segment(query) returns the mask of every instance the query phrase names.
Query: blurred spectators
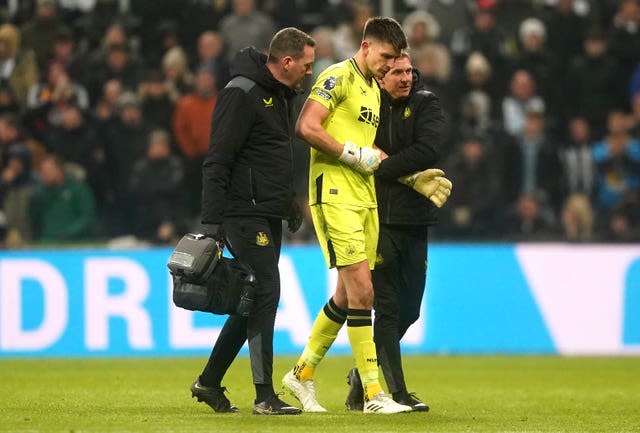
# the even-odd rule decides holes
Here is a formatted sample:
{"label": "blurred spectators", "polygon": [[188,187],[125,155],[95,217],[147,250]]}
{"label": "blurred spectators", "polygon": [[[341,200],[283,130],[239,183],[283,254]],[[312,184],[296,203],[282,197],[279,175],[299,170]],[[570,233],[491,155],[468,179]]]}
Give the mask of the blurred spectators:
{"label": "blurred spectators", "polygon": [[518,70],[513,73],[510,80],[509,93],[502,99],[502,118],[505,131],[515,137],[519,136],[523,133],[525,122],[527,107],[539,107],[544,115],[545,109],[545,101],[538,95],[535,81],[532,75],[526,70]]}
{"label": "blurred spectators", "polygon": [[135,91],[139,82],[141,69],[141,65],[135,54],[131,52],[132,48],[129,40],[123,29],[120,25],[113,25],[108,28],[104,38],[103,46],[99,50],[94,52],[90,61],[90,71],[86,84],[92,101],[96,100],[99,96],[105,82],[111,79],[118,79],[126,90],[131,91]]}
{"label": "blurred spectators", "polygon": [[187,200],[186,204],[190,215],[196,215],[200,210],[200,206],[202,182],[202,164],[208,151],[212,114],[217,101],[216,78],[213,72],[208,67],[201,67],[196,76],[195,90],[181,99],[176,106],[173,121],[173,129],[179,149],[185,161],[185,181]]}
{"label": "blurred spectators", "polygon": [[504,163],[503,180],[504,196],[508,205],[520,200],[524,194],[536,200],[536,207],[543,207],[541,213],[553,212],[558,209],[562,198],[562,167],[558,152],[558,144],[545,132],[544,106],[537,103],[529,103],[526,108],[525,121],[522,132],[516,136],[514,141],[507,144],[504,149]]}
{"label": "blurred spectators", "polygon": [[613,19],[612,29],[609,36],[609,41],[610,53],[617,59],[621,69],[621,73],[623,77],[629,77],[632,73],[637,64],[640,57],[640,2],[637,0],[620,0],[617,12]]}
{"label": "blurred spectators", "polygon": [[595,189],[596,175],[596,171],[592,153],[592,148],[593,142],[590,129],[588,122],[583,118],[577,117],[570,120],[568,130],[568,137],[565,145],[561,151],[561,158],[563,165],[563,170],[566,183],[563,188],[571,195],[579,194],[591,198]]}
{"label": "blurred spectators", "polygon": [[[2,153],[2,165],[0,171],[0,208],[3,214],[6,230],[11,231],[18,240],[29,241],[32,237],[32,230],[28,216],[28,209],[29,201],[33,191],[32,156],[26,145],[20,141],[15,141],[7,146]],[[0,119],[0,135],[4,135],[8,124],[8,119]]]}
{"label": "blurred spectators", "polygon": [[177,46],[168,50],[163,57],[162,62],[162,69],[165,79],[165,85],[167,86],[171,99],[175,102],[185,95],[192,91],[194,83],[194,77],[190,70],[186,54],[181,47]]}
{"label": "blurred spectators", "polygon": [[72,80],[82,83],[86,82],[84,59],[76,52],[76,44],[70,31],[62,31],[54,36],[52,43],[52,54],[49,60],[49,63],[57,63],[63,66]]}
{"label": "blurred spectators", "polygon": [[484,7],[479,6],[474,14],[472,26],[459,28],[453,33],[451,44],[451,52],[454,59],[457,75],[461,75],[460,71],[463,71],[468,56],[474,52],[479,52],[484,55],[492,67],[493,73],[498,82],[502,82],[507,72],[508,60],[507,38],[503,30],[496,21],[495,8],[490,1],[488,6]]}
{"label": "blurred spectators", "polygon": [[161,244],[170,243],[175,236],[178,228],[183,229],[184,207],[184,191],[182,166],[178,158],[171,154],[170,139],[168,132],[162,129],[155,129],[149,134],[148,145],[145,156],[135,162],[130,179],[130,187],[134,212],[134,233],[138,238]]}
{"label": "blurred spectators", "polygon": [[593,156],[598,172],[598,187],[596,203],[599,209],[606,212],[612,212],[622,201],[628,193],[640,193],[640,141],[631,137],[628,133],[627,117],[623,111],[613,111],[608,116],[608,135],[594,145]]}
{"label": "blurred spectators", "polygon": [[22,26],[22,42],[24,47],[32,49],[35,53],[37,62],[41,70],[44,68],[52,53],[52,43],[55,36],[63,32],[67,31],[67,27],[57,15],[57,9],[56,0],[36,0],[36,7],[35,16]]}
{"label": "blurred spectators", "polygon": [[130,179],[134,163],[145,155],[147,147],[147,142],[151,127],[143,117],[140,104],[135,94],[126,91],[120,97],[118,105],[118,116],[107,131],[104,144],[107,179],[107,188],[105,196],[105,227],[107,236],[115,236],[131,234],[132,230],[133,208],[129,191]]}
{"label": "blurred spectators", "polygon": [[24,105],[27,99],[27,94],[32,85],[37,83],[39,75],[38,68],[34,52],[28,49],[21,49],[20,34],[18,28],[11,24],[4,24],[0,26],[0,82],[8,82],[9,86],[20,105]]}
{"label": "blurred spectators", "polygon": [[197,44],[197,64],[195,65],[195,71],[205,66],[209,67],[214,71],[217,78],[217,85],[218,89],[223,88],[228,80],[228,63],[225,55],[223,38],[219,33],[212,31],[205,31],[199,36]]}
{"label": "blurred spectators", "polygon": [[417,10],[407,15],[402,22],[402,26],[410,47],[412,51],[416,51],[427,43],[435,43],[438,39],[440,35],[440,26],[431,14],[423,10]]}
{"label": "blurred spectators", "polygon": [[252,46],[261,51],[266,52],[269,42],[276,31],[275,24],[272,18],[268,15],[261,11],[256,9],[255,0],[232,0],[232,12],[224,17],[220,23],[220,32],[224,39],[228,47],[228,56],[227,60],[231,62],[236,53],[241,49],[247,46]]}
{"label": "blurred spectators", "polygon": [[454,124],[458,125],[456,138],[475,136],[489,136],[494,128],[499,112],[496,108],[496,102],[497,94],[491,80],[491,67],[484,55],[479,52],[474,52],[468,58],[465,68],[464,80],[458,80],[456,103],[454,107]]}
{"label": "blurred spectators", "polygon": [[162,72],[155,70],[149,70],[143,78],[138,88],[138,97],[141,103],[143,117],[147,120],[149,124],[156,128],[165,128],[171,124],[175,107],[175,103],[170,94],[169,87],[165,81]]}
{"label": "blurred spectators", "polygon": [[29,204],[29,216],[35,230],[37,240],[49,242],[89,239],[95,211],[93,197],[90,189],[81,178],[76,178],[70,173],[65,172],[64,164],[57,156],[49,155],[44,158],[40,165],[40,177],[37,182]]}
{"label": "blurred spectators", "polygon": [[45,131],[50,127],[59,127],[62,122],[62,114],[68,105],[74,105],[85,111],[89,108],[89,100],[87,90],[79,83],[71,80],[63,65],[53,61],[48,66],[46,73],[46,81],[33,85],[29,91],[26,106],[25,121],[30,124],[32,133],[40,140],[44,140]]}
{"label": "blurred spectators", "polygon": [[[9,228],[7,246],[31,242],[38,233],[25,215],[27,198],[45,150],[64,161],[67,179],[80,179],[90,187],[96,207],[95,224],[85,235],[97,239],[136,234],[151,243],[172,244],[194,221],[200,206],[201,159],[208,147],[211,111],[217,91],[227,85],[229,60],[247,44],[262,49],[278,27],[294,25],[312,34],[317,42],[314,74],[357,51],[366,19],[382,12],[378,3],[366,0],[162,0],[0,0],[0,188]],[[394,0],[394,15],[407,30],[415,66],[430,90],[439,96],[447,118],[445,167],[454,184],[454,193],[444,208],[438,238],[505,240],[640,241],[638,140],[640,136],[640,11],[639,0]],[[154,181],[171,181],[173,174],[183,176],[180,209],[185,215],[144,224],[136,203],[150,198]],[[300,204],[305,207],[308,172],[308,144],[296,138],[293,142],[296,189]],[[168,134],[169,156],[148,156],[150,132],[159,129]],[[306,242],[314,236],[303,228],[287,242]],[[146,180],[157,164],[170,174]],[[300,111],[304,97],[292,102],[293,117]],[[176,205],[147,205],[176,211]],[[153,147],[163,155],[165,143]]]}
{"label": "blurred spectators", "polygon": [[499,229],[495,216],[498,208],[500,195],[499,190],[497,167],[482,138],[478,136],[473,136],[464,140],[459,148],[451,156],[445,165],[445,172],[447,176],[454,184],[455,192],[449,199],[441,217],[441,227],[438,231],[447,236],[458,238],[466,238],[470,237],[482,239],[497,233]]}
{"label": "blurred spectators", "polygon": [[339,59],[351,58],[359,49],[365,24],[367,20],[375,15],[373,7],[369,4],[363,1],[355,1],[353,2],[346,2],[351,14],[351,20],[339,24],[335,31],[333,39],[335,54]]}
{"label": "blurred spectators", "polygon": [[547,122],[551,119],[557,119],[558,110],[556,108],[559,102],[559,86],[562,82],[558,62],[553,52],[549,50],[545,43],[547,35],[546,28],[542,21],[537,18],[527,18],[519,26],[519,40],[521,49],[515,56],[512,70],[526,70],[531,74],[536,84],[537,92],[545,102],[547,107]]}
{"label": "blurred spectators", "polygon": [[311,82],[315,82],[319,74],[325,69],[331,65],[338,62],[333,44],[333,29],[327,26],[319,26],[314,29],[311,35],[316,42],[315,55],[315,61],[313,65],[312,75],[309,81]]}
{"label": "blurred spectators", "polygon": [[545,212],[544,208],[545,198],[538,197],[537,195],[523,194],[517,200],[514,204],[507,209],[504,232],[511,239],[517,241],[548,241],[554,239],[557,235],[552,214]]}
{"label": "blurred spectators", "polygon": [[630,119],[630,135],[636,139],[640,140],[640,91],[638,91],[632,99],[631,104],[632,113]]}
{"label": "blurred spectators", "polygon": [[594,228],[594,214],[592,206],[588,196],[579,193],[570,195],[565,202],[561,216],[561,221],[564,233],[564,239],[569,241],[578,242],[587,242],[593,240]]}
{"label": "blurred spectators", "polygon": [[472,10],[475,5],[475,1],[465,0],[432,0],[424,2],[427,11],[432,15],[440,27],[439,40],[444,44],[449,46],[453,34],[456,29],[467,28],[471,26],[471,20]]}
{"label": "blurred spectators", "polygon": [[567,75],[571,60],[582,52],[583,41],[589,24],[588,19],[576,12],[573,4],[577,3],[573,0],[557,0],[555,5],[550,8],[545,15],[544,20],[547,30],[547,47],[553,54],[558,63],[558,74],[555,78],[559,85],[559,97],[562,98],[563,89],[566,84],[565,79]]}
{"label": "blurred spectators", "polygon": [[73,167],[76,171],[76,176],[84,178],[91,188],[99,209],[101,209],[105,194],[106,182],[107,184],[104,150],[91,121],[87,119],[86,112],[76,105],[72,104],[61,109],[60,124],[47,128],[44,135],[44,142],[48,151],[62,158],[65,162],[67,168]]}
{"label": "blurred spectators", "polygon": [[565,110],[570,117],[580,116],[586,118],[591,126],[594,138],[600,139],[606,132],[606,119],[609,112],[613,109],[624,105],[624,93],[626,89],[626,83],[621,74],[616,60],[607,53],[607,46],[601,29],[593,28],[587,35],[584,44],[584,52],[572,60],[567,79],[566,102],[567,106]]}

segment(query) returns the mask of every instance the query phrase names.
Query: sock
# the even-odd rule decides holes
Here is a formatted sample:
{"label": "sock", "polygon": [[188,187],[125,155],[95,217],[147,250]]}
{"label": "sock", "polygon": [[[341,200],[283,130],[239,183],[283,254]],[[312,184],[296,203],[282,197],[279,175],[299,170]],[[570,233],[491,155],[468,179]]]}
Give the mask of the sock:
{"label": "sock", "polygon": [[314,322],[309,340],[301,356],[296,363],[294,367],[294,374],[298,380],[303,381],[312,380],[315,368],[322,359],[335,340],[347,317],[346,312],[337,306],[331,298],[319,313]]}
{"label": "sock", "polygon": [[360,374],[365,396],[365,400],[369,400],[382,390],[381,386],[378,379],[378,369],[376,351],[373,336],[371,310],[349,309],[347,319],[347,331],[356,365]]}
{"label": "sock", "polygon": [[275,395],[275,392],[272,384],[255,384],[256,394],[256,404],[264,401],[268,398]]}

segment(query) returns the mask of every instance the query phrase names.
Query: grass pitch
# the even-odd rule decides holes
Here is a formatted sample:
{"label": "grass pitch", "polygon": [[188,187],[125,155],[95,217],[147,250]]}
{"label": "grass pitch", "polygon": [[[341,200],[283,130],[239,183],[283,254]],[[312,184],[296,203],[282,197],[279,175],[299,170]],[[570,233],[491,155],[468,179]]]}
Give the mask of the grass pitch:
{"label": "grass pitch", "polygon": [[[0,432],[274,432],[281,433],[324,432],[640,432],[640,358],[532,357],[471,357],[405,356],[405,368],[410,388],[431,406],[431,412],[393,415],[367,415],[345,411],[344,404],[347,388],[345,378],[351,363],[351,358],[328,356],[317,370],[316,385],[320,401],[330,413],[272,417],[250,415],[254,394],[249,371],[248,357],[238,358],[223,384],[228,387],[230,400],[242,410],[240,414],[215,414],[204,404],[190,398],[189,386],[206,362],[206,357],[161,359],[84,359],[0,360]],[[293,363],[293,358],[277,357],[274,371],[274,380],[279,390],[279,380]],[[289,396],[284,396],[285,401],[298,404]]]}

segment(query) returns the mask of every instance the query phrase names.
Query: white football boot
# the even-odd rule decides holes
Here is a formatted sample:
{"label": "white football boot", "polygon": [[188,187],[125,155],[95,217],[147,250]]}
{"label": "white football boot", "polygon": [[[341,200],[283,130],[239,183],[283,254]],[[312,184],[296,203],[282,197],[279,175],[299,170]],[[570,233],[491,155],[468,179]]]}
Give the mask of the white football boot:
{"label": "white football boot", "polygon": [[326,412],[328,411],[317,402],[316,394],[313,380],[310,380],[302,382],[296,378],[292,369],[283,377],[282,382],[283,388],[298,400],[302,404],[304,412]]}
{"label": "white football boot", "polygon": [[412,412],[412,407],[400,404],[394,401],[390,396],[386,395],[381,391],[371,399],[365,402],[363,412],[366,413],[393,414],[395,413]]}

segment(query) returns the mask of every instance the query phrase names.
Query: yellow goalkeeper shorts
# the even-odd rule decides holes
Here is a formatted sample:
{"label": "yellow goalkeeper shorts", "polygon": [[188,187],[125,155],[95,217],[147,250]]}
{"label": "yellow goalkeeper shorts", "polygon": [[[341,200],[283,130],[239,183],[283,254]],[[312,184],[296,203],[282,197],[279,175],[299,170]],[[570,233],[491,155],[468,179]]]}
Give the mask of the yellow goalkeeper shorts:
{"label": "yellow goalkeeper shorts", "polygon": [[311,213],[316,234],[322,251],[329,268],[346,266],[367,260],[370,269],[374,269],[379,230],[379,226],[377,209],[343,204],[323,203],[311,205]]}

